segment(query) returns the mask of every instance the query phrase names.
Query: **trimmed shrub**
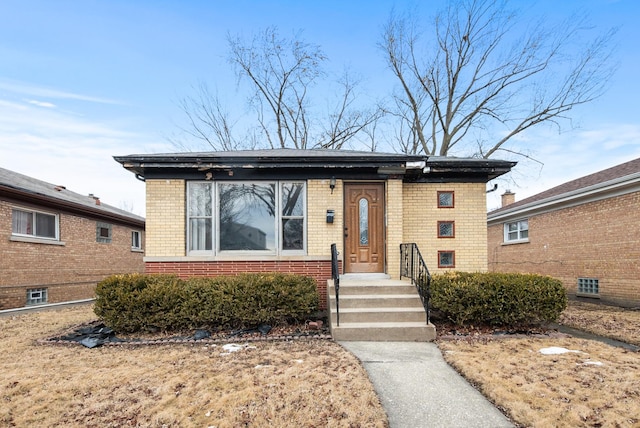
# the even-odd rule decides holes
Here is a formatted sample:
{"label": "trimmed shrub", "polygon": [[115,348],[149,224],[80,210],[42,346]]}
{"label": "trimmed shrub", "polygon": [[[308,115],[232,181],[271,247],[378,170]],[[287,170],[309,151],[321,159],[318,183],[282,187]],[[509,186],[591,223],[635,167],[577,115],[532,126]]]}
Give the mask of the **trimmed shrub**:
{"label": "trimmed shrub", "polygon": [[433,309],[457,325],[474,324],[517,327],[543,324],[556,321],[567,305],[566,290],[560,281],[547,276],[532,274],[504,273],[477,273],[455,272],[453,273],[433,276],[431,284],[431,302]]}
{"label": "trimmed shrub", "polygon": [[97,298],[94,311],[105,323],[118,332],[133,332],[145,330],[173,331],[197,328],[207,328],[216,329],[225,327],[240,328],[265,323],[275,324],[292,320],[301,320],[318,310],[319,299],[315,281],[311,277],[274,273],[259,274],[242,274],[237,276],[197,277],[184,280],[172,275],[149,275],[135,274],[110,276],[98,284],[96,291]]}

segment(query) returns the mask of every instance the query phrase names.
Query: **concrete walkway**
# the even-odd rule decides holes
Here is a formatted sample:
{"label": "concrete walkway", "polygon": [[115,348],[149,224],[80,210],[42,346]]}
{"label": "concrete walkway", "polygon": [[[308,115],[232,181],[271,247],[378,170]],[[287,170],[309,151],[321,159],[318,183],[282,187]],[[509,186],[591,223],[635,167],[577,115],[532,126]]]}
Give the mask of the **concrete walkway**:
{"label": "concrete walkway", "polygon": [[391,428],[445,427],[486,428],[513,427],[512,423],[485,398],[444,361],[440,351],[434,343],[426,342],[340,342],[340,345],[352,353],[362,362],[387,413]]}

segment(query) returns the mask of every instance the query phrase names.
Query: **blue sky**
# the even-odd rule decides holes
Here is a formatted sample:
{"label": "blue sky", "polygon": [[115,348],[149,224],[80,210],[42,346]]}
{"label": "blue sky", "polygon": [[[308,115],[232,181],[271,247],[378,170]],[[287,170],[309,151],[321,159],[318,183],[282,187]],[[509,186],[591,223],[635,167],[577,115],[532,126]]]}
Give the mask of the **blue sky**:
{"label": "blue sky", "polygon": [[[63,186],[79,193],[94,193],[107,203],[144,215],[144,185],[112,159],[113,155],[178,151],[169,141],[184,119],[177,102],[194,93],[193,86],[202,81],[218,92],[228,104],[241,112],[244,102],[235,94],[236,82],[227,60],[226,33],[250,36],[257,30],[276,25],[284,36],[301,29],[304,40],[320,45],[330,60],[328,72],[337,74],[346,66],[362,77],[362,92],[374,96],[389,94],[396,82],[386,69],[376,43],[392,8],[400,10],[417,5],[426,21],[444,1],[415,2],[403,1],[169,1],[151,0],[69,1],[3,0],[0,4],[0,166]],[[616,58],[620,65],[605,96],[571,112],[576,130],[560,133],[544,126],[519,137],[534,157],[545,164],[522,161],[507,181],[500,182],[500,190],[489,196],[488,208],[497,208],[499,194],[509,187],[520,199],[566,181],[639,157],[640,153],[640,84],[637,74],[640,69],[640,25],[640,2],[633,0],[541,0],[535,3],[524,0],[511,2],[535,18],[545,15],[553,19],[568,16],[575,10],[586,11],[599,31],[620,25]]]}

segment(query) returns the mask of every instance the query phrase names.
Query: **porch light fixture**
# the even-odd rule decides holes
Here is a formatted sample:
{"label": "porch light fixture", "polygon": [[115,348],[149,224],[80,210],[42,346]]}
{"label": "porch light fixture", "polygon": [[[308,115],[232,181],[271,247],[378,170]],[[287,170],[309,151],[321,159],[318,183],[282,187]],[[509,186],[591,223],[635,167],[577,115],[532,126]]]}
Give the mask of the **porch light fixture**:
{"label": "porch light fixture", "polygon": [[336,179],[335,177],[331,177],[329,184],[329,186],[331,190],[331,193],[332,195],[335,188],[336,184]]}

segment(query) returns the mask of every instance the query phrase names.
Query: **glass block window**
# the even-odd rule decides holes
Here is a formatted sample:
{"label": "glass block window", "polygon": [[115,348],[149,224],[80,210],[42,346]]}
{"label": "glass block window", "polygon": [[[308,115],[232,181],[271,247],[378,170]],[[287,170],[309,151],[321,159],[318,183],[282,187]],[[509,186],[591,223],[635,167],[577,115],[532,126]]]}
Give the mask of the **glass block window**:
{"label": "glass block window", "polygon": [[455,252],[453,251],[438,251],[438,267],[441,268],[454,268],[455,266]]}
{"label": "glass block window", "polygon": [[580,294],[599,295],[599,280],[592,278],[578,278],[578,293]]}
{"label": "glass block window", "polygon": [[505,223],[504,228],[504,242],[523,241],[528,240],[528,219],[513,222]]}
{"label": "glass block window", "polygon": [[455,236],[455,226],[454,221],[438,221],[438,238],[454,238]]}
{"label": "glass block window", "polygon": [[111,243],[112,237],[112,225],[107,223],[101,222],[97,222],[96,227],[96,241],[100,243]]}
{"label": "glass block window", "polygon": [[37,289],[28,289],[27,292],[27,302],[26,300],[27,305],[33,305],[46,303],[48,298],[47,293],[47,288],[39,288]]}
{"label": "glass block window", "polygon": [[438,191],[437,194],[438,204],[438,208],[454,208],[454,192],[452,191]]}

